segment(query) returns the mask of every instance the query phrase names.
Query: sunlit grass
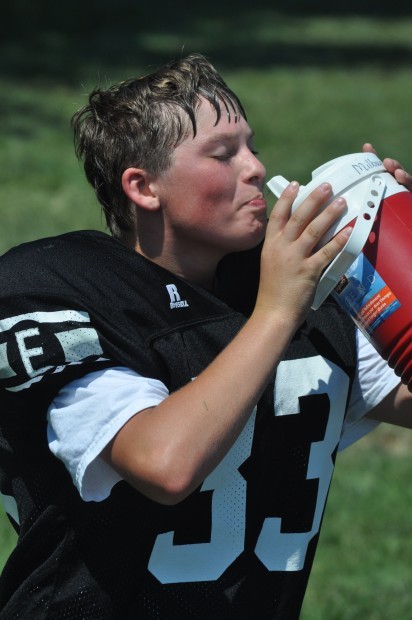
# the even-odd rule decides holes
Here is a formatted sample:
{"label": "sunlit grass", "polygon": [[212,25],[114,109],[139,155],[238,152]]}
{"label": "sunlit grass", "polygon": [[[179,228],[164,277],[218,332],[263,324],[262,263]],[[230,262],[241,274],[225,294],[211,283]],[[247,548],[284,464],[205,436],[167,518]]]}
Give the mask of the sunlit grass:
{"label": "sunlit grass", "polygon": [[412,519],[411,515],[412,497],[410,454],[412,450],[412,438],[410,432],[382,425],[378,430],[339,456],[320,540],[319,547],[307,593],[302,620],[389,620],[404,620],[410,616],[410,585],[412,581]]}

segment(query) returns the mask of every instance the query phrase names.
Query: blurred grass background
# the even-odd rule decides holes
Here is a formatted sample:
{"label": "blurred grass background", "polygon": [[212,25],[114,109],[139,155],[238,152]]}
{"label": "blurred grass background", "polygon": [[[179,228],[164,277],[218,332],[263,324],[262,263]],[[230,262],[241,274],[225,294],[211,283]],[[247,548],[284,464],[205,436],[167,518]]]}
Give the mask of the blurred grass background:
{"label": "blurred grass background", "polygon": [[[312,170],[329,159],[359,150],[364,141],[371,141],[382,156],[394,156],[412,171],[411,137],[412,81],[412,4],[395,0],[385,4],[372,1],[338,3],[293,1],[285,3],[256,0],[252,3],[210,0],[202,6],[180,0],[144,4],[127,0],[68,0],[63,5],[50,0],[3,0],[0,39],[0,253],[23,241],[80,228],[105,228],[99,209],[73,153],[69,120],[93,87],[151,71],[171,59],[192,52],[202,52],[210,58],[244,102],[257,137],[256,145],[270,177],[277,173],[307,183]],[[403,620],[411,617],[412,547],[411,433],[383,427],[339,456],[319,548],[303,611],[302,620]],[[0,515],[0,568],[15,543],[15,536],[5,517]]]}

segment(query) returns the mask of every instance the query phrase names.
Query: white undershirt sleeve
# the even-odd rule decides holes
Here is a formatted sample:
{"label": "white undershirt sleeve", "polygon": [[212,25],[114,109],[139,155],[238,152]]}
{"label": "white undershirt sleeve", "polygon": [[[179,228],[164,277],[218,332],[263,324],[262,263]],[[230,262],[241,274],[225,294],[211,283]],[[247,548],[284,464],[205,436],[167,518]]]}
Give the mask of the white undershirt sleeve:
{"label": "white undershirt sleeve", "polygon": [[126,422],[140,411],[157,405],[168,396],[168,390],[162,382],[144,377],[127,368],[121,367],[114,367],[88,374],[69,383],[61,389],[48,410],[48,440],[50,449],[66,466],[82,498],[86,501],[101,501],[109,496],[114,485],[123,478],[100,457],[100,453]]}
{"label": "white undershirt sleeve", "polygon": [[344,449],[377,427],[380,423],[364,416],[377,405],[400,383],[400,379],[381,357],[362,333],[357,329],[357,344],[358,354],[357,367],[347,413],[343,427],[339,447],[339,451]]}

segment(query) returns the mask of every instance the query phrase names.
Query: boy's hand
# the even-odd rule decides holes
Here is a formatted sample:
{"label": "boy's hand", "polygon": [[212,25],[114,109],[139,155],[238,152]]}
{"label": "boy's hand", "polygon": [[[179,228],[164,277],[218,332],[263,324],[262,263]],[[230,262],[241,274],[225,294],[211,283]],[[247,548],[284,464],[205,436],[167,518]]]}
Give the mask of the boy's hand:
{"label": "boy's hand", "polygon": [[[397,160],[390,158],[386,158],[382,160],[385,167],[395,178],[398,182],[406,187],[410,191],[412,191],[412,175],[406,172],[404,168]],[[366,153],[369,152],[377,155],[377,153],[373,146],[369,143],[365,143],[362,148],[362,151]]]}
{"label": "boy's hand", "polygon": [[340,197],[324,208],[324,204],[330,198],[332,190],[330,184],[324,183],[314,190],[291,216],[291,207],[298,193],[299,185],[294,181],[283,192],[271,213],[268,223],[264,245],[262,251],[260,285],[255,309],[273,311],[287,324],[290,320],[297,329],[304,320],[312,302],[319,279],[323,271],[338,254],[347,242],[351,229],[346,227],[321,248],[316,248],[320,239],[336,220],[342,216],[346,208],[346,201]]}

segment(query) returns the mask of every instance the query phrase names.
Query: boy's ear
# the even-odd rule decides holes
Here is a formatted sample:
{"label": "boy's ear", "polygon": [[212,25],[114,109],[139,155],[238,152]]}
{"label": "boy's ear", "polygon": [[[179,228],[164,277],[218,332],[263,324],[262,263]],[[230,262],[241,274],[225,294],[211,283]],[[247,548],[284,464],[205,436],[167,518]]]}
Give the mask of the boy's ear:
{"label": "boy's ear", "polygon": [[127,168],[122,175],[122,186],[123,190],[130,200],[138,206],[144,209],[151,210],[157,210],[160,206],[160,201],[153,187],[151,178],[146,170],[135,168]]}

